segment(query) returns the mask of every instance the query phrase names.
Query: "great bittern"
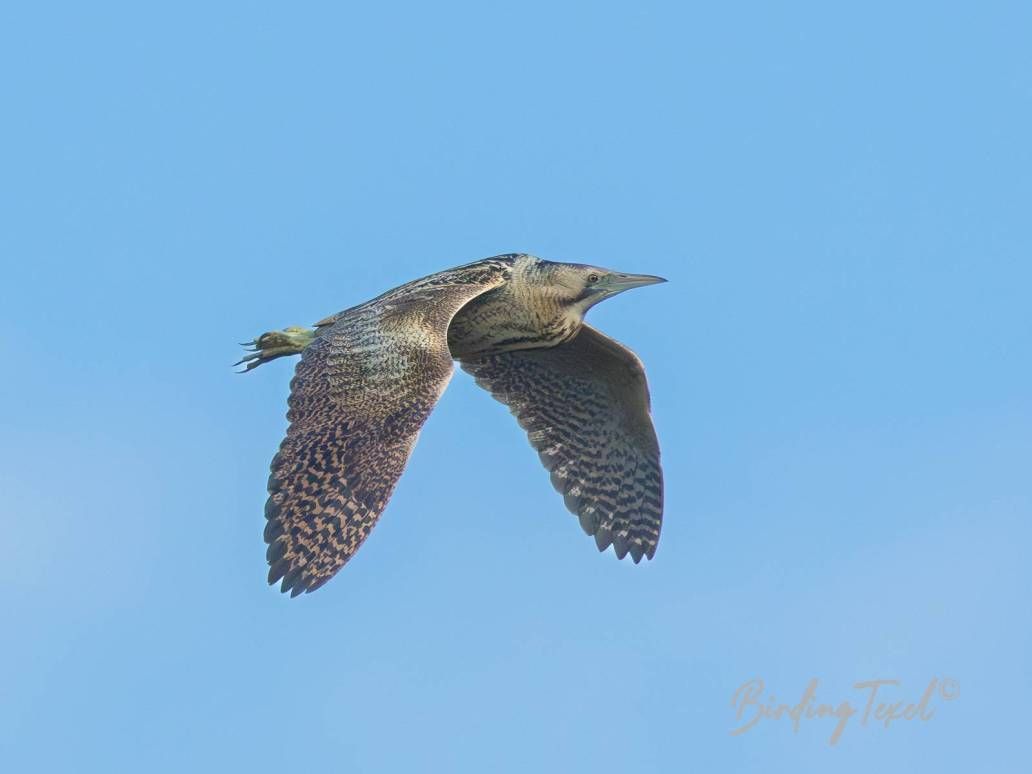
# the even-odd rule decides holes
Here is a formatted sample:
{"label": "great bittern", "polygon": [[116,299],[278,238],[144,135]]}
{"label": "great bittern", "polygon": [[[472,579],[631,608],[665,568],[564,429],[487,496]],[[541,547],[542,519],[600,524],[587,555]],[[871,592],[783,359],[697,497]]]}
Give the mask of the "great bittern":
{"label": "great bittern", "polygon": [[569,508],[602,552],[611,544],[619,559],[630,553],[635,563],[654,555],[661,527],[663,489],[659,447],[651,419],[648,389],[641,361],[628,349],[582,322],[586,311],[595,304],[624,290],[665,281],[661,277],[620,273],[588,265],[550,262],[525,254],[505,254],[430,275],[316,323],[315,329],[293,328],[262,334],[242,361],[248,370],[283,355],[302,354],[290,390],[287,434],[271,464],[265,533],[270,585],[282,579],[281,590],[293,596],[319,588],[343,566],[365,540],[391,496],[423,424],[452,376],[454,358],[516,416]]}

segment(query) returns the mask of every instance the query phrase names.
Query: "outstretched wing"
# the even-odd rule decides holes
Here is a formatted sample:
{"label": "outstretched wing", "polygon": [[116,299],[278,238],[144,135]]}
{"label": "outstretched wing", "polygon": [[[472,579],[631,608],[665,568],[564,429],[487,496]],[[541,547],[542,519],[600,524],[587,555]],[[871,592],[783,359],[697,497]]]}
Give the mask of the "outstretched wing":
{"label": "outstretched wing", "polygon": [[523,427],[569,509],[578,516],[585,533],[594,536],[600,552],[612,544],[619,559],[629,552],[636,563],[644,556],[653,558],[660,532],[663,501],[663,488],[659,447],[651,419],[648,388],[642,364],[634,353],[586,324],[573,339],[554,348],[512,351],[460,362],[496,399],[506,404]]}
{"label": "outstretched wing", "polygon": [[303,353],[291,384],[287,434],[271,464],[265,534],[270,584],[282,579],[281,590],[294,596],[320,587],[344,565],[366,538],[394,490],[424,422],[449,381],[453,368],[447,344],[447,328],[452,317],[467,301],[505,281],[501,264],[487,262],[419,280],[330,319]]}

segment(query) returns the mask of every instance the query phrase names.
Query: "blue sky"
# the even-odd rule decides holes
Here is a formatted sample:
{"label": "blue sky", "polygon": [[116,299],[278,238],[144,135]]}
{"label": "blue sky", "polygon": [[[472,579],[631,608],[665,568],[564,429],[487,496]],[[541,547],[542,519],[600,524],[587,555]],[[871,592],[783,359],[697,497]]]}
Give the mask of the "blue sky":
{"label": "blue sky", "polygon": [[[1024,3],[822,4],[269,4],[9,4],[0,14],[0,208],[0,355],[0,480],[5,559],[0,565],[0,751],[8,771],[695,771],[1021,771],[1030,680],[1032,369],[1029,356],[1032,237],[1032,14]],[[591,322],[636,350],[647,366],[667,479],[666,521],[656,560],[637,567],[597,553],[565,508],[510,415],[460,372],[430,419],[388,511],[359,555],[324,589],[293,601],[266,587],[262,533],[267,465],[282,435],[290,363],[278,362],[245,377],[232,374],[238,343],[270,328],[309,323],[407,280],[513,249],[669,277],[669,284],[630,293],[593,309]],[[930,679],[950,677],[961,691],[929,720],[849,726],[830,747],[831,720],[766,721],[738,737],[731,695],[751,678],[793,704],[814,677],[820,702],[864,704],[859,680],[899,679],[894,700],[917,701]]]}

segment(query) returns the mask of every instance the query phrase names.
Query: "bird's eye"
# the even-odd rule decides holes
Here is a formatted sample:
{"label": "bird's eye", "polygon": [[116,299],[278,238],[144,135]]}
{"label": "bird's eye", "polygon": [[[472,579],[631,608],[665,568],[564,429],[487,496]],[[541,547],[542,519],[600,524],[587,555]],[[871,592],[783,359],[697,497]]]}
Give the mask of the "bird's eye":
{"label": "bird's eye", "polygon": [[588,274],[587,281],[590,284],[595,284],[600,280],[600,276],[596,273]]}

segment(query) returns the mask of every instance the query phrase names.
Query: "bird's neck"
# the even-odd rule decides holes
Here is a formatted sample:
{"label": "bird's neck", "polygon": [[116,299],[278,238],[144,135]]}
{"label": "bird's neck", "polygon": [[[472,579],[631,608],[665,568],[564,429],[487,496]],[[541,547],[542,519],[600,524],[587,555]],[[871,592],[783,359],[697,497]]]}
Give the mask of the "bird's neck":
{"label": "bird's neck", "polygon": [[512,350],[546,348],[556,346],[574,337],[582,325],[583,315],[546,294],[527,292],[521,283],[509,283],[472,301],[455,316],[449,329],[449,345],[454,357],[465,358]]}

